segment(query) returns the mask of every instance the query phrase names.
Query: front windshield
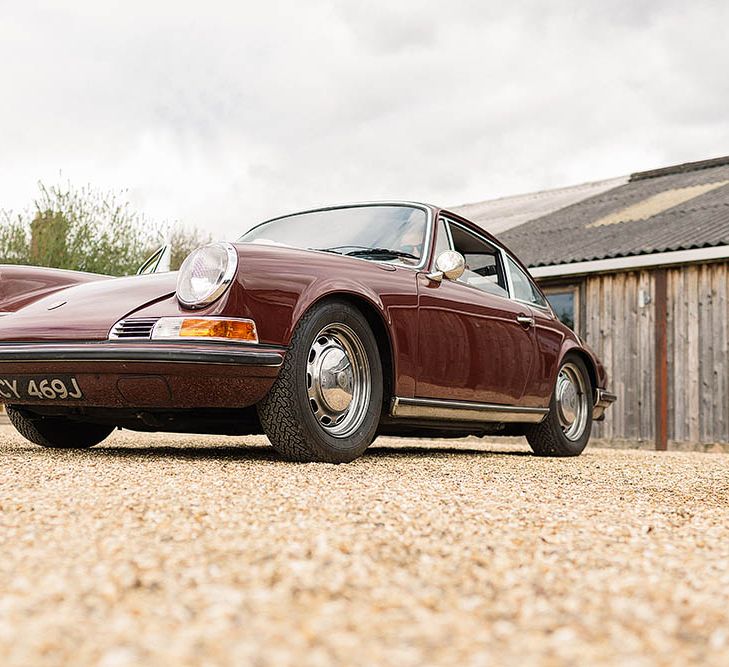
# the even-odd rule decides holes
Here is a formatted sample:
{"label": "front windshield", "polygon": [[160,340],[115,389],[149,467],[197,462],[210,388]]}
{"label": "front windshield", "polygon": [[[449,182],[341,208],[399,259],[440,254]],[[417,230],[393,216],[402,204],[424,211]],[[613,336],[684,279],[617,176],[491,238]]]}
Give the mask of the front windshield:
{"label": "front windshield", "polygon": [[402,205],[371,205],[307,212],[273,220],[255,227],[240,238],[240,242],[283,245],[330,252],[380,261],[392,261],[412,266],[419,265],[425,249],[427,218],[426,213],[423,209]]}

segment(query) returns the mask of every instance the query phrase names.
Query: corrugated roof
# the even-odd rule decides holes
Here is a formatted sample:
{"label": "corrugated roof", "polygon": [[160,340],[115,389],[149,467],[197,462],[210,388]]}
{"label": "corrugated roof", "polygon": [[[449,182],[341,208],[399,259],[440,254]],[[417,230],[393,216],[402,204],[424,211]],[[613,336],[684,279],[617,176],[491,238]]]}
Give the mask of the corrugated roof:
{"label": "corrugated roof", "polygon": [[493,234],[498,234],[524,223],[611,189],[628,182],[629,176],[526,194],[505,197],[497,199],[457,206],[450,209],[479,225]]}
{"label": "corrugated roof", "polygon": [[729,157],[634,174],[628,182],[496,234],[529,266],[541,266],[723,245],[729,245]]}

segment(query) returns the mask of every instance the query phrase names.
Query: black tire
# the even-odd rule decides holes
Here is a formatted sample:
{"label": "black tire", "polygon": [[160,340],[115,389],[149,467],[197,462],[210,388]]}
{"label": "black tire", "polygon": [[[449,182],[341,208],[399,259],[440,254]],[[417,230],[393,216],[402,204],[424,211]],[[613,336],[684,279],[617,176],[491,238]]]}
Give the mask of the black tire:
{"label": "black tire", "polygon": [[10,406],[6,407],[8,417],[11,423],[22,436],[33,443],[47,448],[66,449],[86,449],[98,444],[108,437],[115,427],[73,421],[62,417],[30,418],[20,410]]}
{"label": "black tire", "polygon": [[[360,456],[374,440],[382,411],[383,393],[382,367],[376,339],[365,317],[358,309],[343,301],[327,301],[313,308],[302,317],[295,330],[291,345],[277,379],[268,394],[257,406],[259,417],[265,433],[273,446],[285,459],[300,462],[318,462],[341,463],[349,462]],[[320,334],[326,327],[342,325],[354,333],[360,342],[369,367],[369,400],[361,403],[360,417],[352,426],[352,432],[340,437],[333,436],[315,415],[309,394],[311,385],[307,378],[307,369],[315,341],[321,340]]]}
{"label": "black tire", "polygon": [[590,437],[592,425],[593,397],[593,391],[588,370],[582,358],[573,354],[567,354],[560,364],[560,371],[568,365],[579,370],[584,383],[587,414],[585,427],[580,436],[574,439],[567,438],[559,417],[557,399],[556,382],[550,403],[548,416],[540,423],[528,426],[526,430],[526,437],[534,453],[539,456],[560,457],[579,456],[587,445]]}

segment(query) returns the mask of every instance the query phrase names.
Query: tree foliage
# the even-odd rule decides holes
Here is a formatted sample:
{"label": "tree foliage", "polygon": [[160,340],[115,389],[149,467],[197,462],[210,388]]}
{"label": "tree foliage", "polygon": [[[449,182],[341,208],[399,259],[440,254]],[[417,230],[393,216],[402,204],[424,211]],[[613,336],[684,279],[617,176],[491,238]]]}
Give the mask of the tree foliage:
{"label": "tree foliage", "polygon": [[170,249],[170,269],[177,270],[192,250],[211,241],[210,235],[202,233],[197,229],[193,229],[189,231],[181,227],[176,227],[171,232],[168,238]]}
{"label": "tree foliage", "polygon": [[131,207],[124,191],[104,191],[88,186],[76,188],[70,184],[47,186],[39,182],[39,193],[28,212],[17,214],[0,210],[0,263],[37,265],[115,275],[132,275],[146,258],[168,239],[171,243],[171,268],[176,269],[190,250],[210,239],[196,230],[188,231],[180,227],[151,221]]}
{"label": "tree foliage", "polygon": [[22,216],[16,216],[9,212],[5,211],[0,211],[0,263],[19,264],[25,264],[29,263],[29,248],[30,230]]}

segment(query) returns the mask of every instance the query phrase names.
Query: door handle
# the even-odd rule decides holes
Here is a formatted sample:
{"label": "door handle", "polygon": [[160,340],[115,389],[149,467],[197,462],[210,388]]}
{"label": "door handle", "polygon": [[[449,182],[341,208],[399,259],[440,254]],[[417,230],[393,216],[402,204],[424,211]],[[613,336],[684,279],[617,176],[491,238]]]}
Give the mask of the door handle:
{"label": "door handle", "polygon": [[535,321],[533,317],[524,314],[520,314],[516,316],[516,321],[523,326],[527,328],[533,326]]}

